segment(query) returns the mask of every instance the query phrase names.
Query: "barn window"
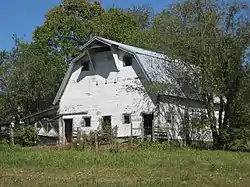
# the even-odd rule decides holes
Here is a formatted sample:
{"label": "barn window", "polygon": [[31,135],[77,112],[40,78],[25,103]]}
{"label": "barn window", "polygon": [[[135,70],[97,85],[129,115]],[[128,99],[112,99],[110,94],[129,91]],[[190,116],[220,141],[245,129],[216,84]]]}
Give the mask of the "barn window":
{"label": "barn window", "polygon": [[111,51],[111,50],[109,46],[104,46],[106,47],[101,47],[93,48],[92,51],[96,53],[104,52]]}
{"label": "barn window", "polygon": [[127,124],[131,123],[131,114],[129,114],[125,113],[127,114],[123,114],[123,124]]}
{"label": "barn window", "polygon": [[84,117],[83,120],[84,118],[85,127],[90,127],[91,125],[91,117]]}
{"label": "barn window", "polygon": [[89,66],[89,61],[82,61],[82,71],[89,71],[90,67]]}
{"label": "barn window", "polygon": [[128,55],[127,55],[123,57],[124,66],[132,66],[132,57]]}
{"label": "barn window", "polygon": [[102,123],[103,121],[102,128],[106,127],[110,127],[111,129],[111,116],[102,116],[102,121],[103,119]]}

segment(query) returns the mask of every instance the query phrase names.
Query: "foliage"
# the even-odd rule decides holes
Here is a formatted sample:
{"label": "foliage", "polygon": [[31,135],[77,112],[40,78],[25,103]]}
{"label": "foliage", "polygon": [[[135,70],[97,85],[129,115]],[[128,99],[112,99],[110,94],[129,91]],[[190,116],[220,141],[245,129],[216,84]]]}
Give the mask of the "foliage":
{"label": "foliage", "polygon": [[[10,51],[0,51],[0,126],[5,125],[11,122],[12,118],[17,116],[18,114],[17,108],[16,104],[11,95],[11,91],[9,90],[9,86],[10,82],[9,77],[10,77],[12,72],[14,71],[15,65],[17,62],[18,55],[18,50],[17,46],[16,46]],[[14,37],[15,44],[17,45],[19,41],[15,38]]]}
{"label": "foliage", "polygon": [[23,146],[33,146],[37,144],[38,138],[37,133],[35,127],[28,125],[29,126],[23,125],[21,126],[15,127],[14,132],[14,138],[15,144],[17,144]]}
{"label": "foliage", "polygon": [[78,150],[92,148],[94,148],[97,142],[98,146],[111,144],[114,143],[115,143],[117,134],[117,127],[111,127],[111,124],[108,124],[101,120],[99,129],[95,131],[92,131],[88,134],[84,133],[80,135],[76,141],[74,142],[75,146]]}
{"label": "foliage", "polygon": [[106,144],[114,142],[114,140],[115,140],[117,136],[117,128],[119,127],[115,126],[117,127],[112,127],[110,123],[109,125],[109,122],[105,122],[104,120],[100,120],[100,126],[97,132],[98,138],[98,143],[101,144]]}
{"label": "foliage", "polygon": [[204,111],[195,109],[185,108],[180,127],[179,135],[183,138],[184,143],[189,146],[193,146],[198,143],[200,148],[206,146],[207,142],[211,141],[210,136],[210,132],[207,127],[209,127],[210,123],[206,116]]}
{"label": "foliage", "polygon": [[[197,80],[201,85],[201,94],[204,98],[206,105],[207,115],[210,122],[210,126],[213,134],[214,146],[218,148],[226,148],[232,137],[229,136],[230,128],[234,126],[235,114],[238,109],[242,109],[243,105],[239,103],[238,97],[243,97],[239,93],[246,88],[241,84],[247,79],[247,67],[242,66],[246,59],[246,51],[249,46],[250,40],[249,18],[246,18],[243,12],[247,7],[239,2],[231,3],[232,2],[225,3],[221,1],[206,0],[202,1],[193,0],[173,4],[168,10],[165,10],[155,18],[152,30],[150,30],[152,42],[155,48],[164,52],[172,59],[177,59],[188,64],[196,67],[194,71]],[[214,97],[218,97],[220,103],[219,110],[219,118],[216,122],[215,113],[216,110]],[[237,116],[239,121],[243,120],[240,114]],[[242,123],[237,126],[245,126],[247,123]],[[237,104],[240,108],[235,108]],[[216,124],[220,124],[218,129]],[[240,98],[241,102],[245,99]]]}
{"label": "foliage", "polygon": [[[126,11],[116,8],[111,8],[106,11],[104,9],[98,1],[91,2],[86,0],[63,0],[61,4],[50,10],[46,15],[46,22],[41,26],[36,28],[34,32],[33,38],[35,42],[42,46],[44,51],[64,59],[69,63],[74,58],[79,55],[81,51],[80,47],[84,45],[92,36],[98,35],[121,42],[130,43],[134,40],[134,36],[137,35],[141,28],[147,20],[147,9],[137,9]],[[143,20],[139,19],[135,12],[143,12],[144,17]]]}
{"label": "foliage", "polygon": [[1,67],[3,71],[2,72],[2,83],[0,95],[0,100],[1,104],[0,109],[1,113],[4,117],[0,119],[2,119],[1,124],[10,124],[10,123],[14,117],[18,121],[28,114],[32,113],[50,106],[56,93],[58,89],[66,68],[66,64],[62,60],[52,57],[47,54],[40,53],[40,49],[38,45],[31,43],[30,44],[17,41],[15,46],[5,57],[4,62]]}
{"label": "foliage", "polygon": [[84,133],[82,135],[79,131],[79,134],[77,138],[78,139],[74,141],[73,146],[77,150],[85,150],[89,149],[94,148],[95,144],[95,133],[96,132],[92,131],[88,134]]}
{"label": "foliage", "polygon": [[93,4],[86,0],[63,0],[61,4],[56,7],[49,10],[45,17],[46,19],[45,24],[37,28],[34,32],[33,38],[35,42],[44,47],[44,51],[53,54],[53,55],[62,57],[68,62],[69,62],[80,53],[80,46],[84,44],[94,32],[93,27],[94,22],[96,18],[104,13],[104,11],[100,4],[95,0]]}
{"label": "foliage", "polygon": [[48,55],[40,53],[40,47],[34,43],[28,44],[22,43],[19,47],[20,55],[15,66],[15,70],[9,78],[10,82],[8,88],[11,93],[11,97],[15,99],[16,106],[22,107],[21,108],[23,115],[26,115],[30,113],[35,112],[39,110],[44,109],[49,106],[50,106],[58,89],[60,84],[66,68],[66,64],[61,61],[60,59],[54,58]]}
{"label": "foliage", "polygon": [[[144,47],[144,40],[146,36],[144,30],[144,29],[148,23],[147,23],[150,18],[149,10],[145,9],[135,9],[137,8],[125,10],[114,8],[110,8],[97,22],[95,30],[100,30],[96,33],[100,36],[120,42],[133,45],[140,47]],[[143,19],[139,19],[139,15],[143,16]]]}

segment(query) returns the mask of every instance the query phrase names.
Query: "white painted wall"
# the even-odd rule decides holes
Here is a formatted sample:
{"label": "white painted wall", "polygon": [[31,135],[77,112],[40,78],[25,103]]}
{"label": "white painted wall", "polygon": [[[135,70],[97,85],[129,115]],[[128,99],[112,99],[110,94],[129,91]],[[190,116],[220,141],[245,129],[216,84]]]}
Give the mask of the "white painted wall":
{"label": "white painted wall", "polygon": [[[73,119],[73,129],[76,131],[79,126],[83,132],[87,133],[98,128],[99,126],[99,121],[102,116],[111,116],[111,122],[113,127],[118,125],[118,137],[123,137],[130,136],[131,130],[131,124],[123,124],[122,113],[132,113],[131,117],[133,125],[133,136],[142,136],[141,128],[142,130],[143,121],[141,113],[148,113],[155,112],[156,106],[150,97],[144,94],[141,94],[133,89],[128,90],[127,85],[138,87],[138,86],[142,87],[142,83],[141,80],[146,80],[143,73],[135,59],[133,59],[133,66],[123,67],[123,56],[128,54],[122,51],[118,51],[114,53],[99,53],[91,56],[95,68],[88,72],[81,72],[81,62],[76,63],[72,74],[60,101],[59,111],[63,119]],[[172,139],[181,139],[181,136],[179,135],[180,125],[184,112],[183,108],[186,106],[194,107],[194,111],[199,111],[201,107],[201,103],[189,100],[186,100],[180,104],[161,102],[160,107],[160,114],[155,113],[154,124],[162,128],[168,128]],[[86,127],[82,124],[84,116],[91,117],[91,127]],[[166,117],[168,112],[174,111],[174,118],[171,123],[167,122]],[[62,119],[59,124],[60,128],[59,130],[61,135],[64,135],[64,123]],[[83,112],[84,111],[88,112],[86,115],[65,115],[71,113]],[[112,58],[107,58],[110,54]],[[208,135],[210,132],[208,128]]]}
{"label": "white painted wall", "polygon": [[[167,131],[170,139],[179,140],[183,139],[183,138],[180,133],[183,127],[182,125],[182,121],[184,117],[185,110],[189,110],[188,111],[190,118],[200,118],[201,114],[206,112],[205,111],[204,106],[202,102],[198,101],[185,99],[181,98],[172,98],[170,102],[170,100],[164,100],[164,102],[160,102],[159,107],[159,113],[155,119],[154,122],[156,128],[158,127],[164,131]],[[212,136],[211,131],[209,127],[207,127],[200,129],[195,128],[195,126],[192,126],[191,131],[192,129],[192,133],[190,135],[191,139],[194,140],[201,141],[199,140],[206,141],[210,141],[212,140]]]}
{"label": "white painted wall", "polygon": [[[82,72],[80,62],[76,63],[73,73],[64,92],[60,101],[59,111],[61,115],[74,112],[80,112],[87,111],[87,115],[74,115],[72,116],[66,115],[62,118],[72,118],[74,130],[81,126],[82,131],[88,132],[97,129],[99,125],[99,119],[103,116],[111,116],[112,126],[118,126],[118,137],[130,136],[131,132],[130,130],[131,124],[122,124],[122,113],[132,113],[133,130],[133,135],[141,135],[140,129],[142,124],[142,119],[141,112],[145,112],[148,113],[154,111],[154,105],[149,97],[140,94],[134,91],[128,91],[126,85],[141,85],[141,83],[137,76],[143,76],[137,62],[133,58],[133,66],[123,67],[123,58],[124,52],[120,51],[116,54],[113,54],[113,58],[109,59],[106,58],[107,54],[103,53],[99,53],[92,56],[92,61],[93,59],[95,69],[89,72]],[[91,127],[83,127],[81,123],[84,116],[91,116]],[[63,134],[63,126],[61,131]],[[109,55],[112,55],[111,51]]]}

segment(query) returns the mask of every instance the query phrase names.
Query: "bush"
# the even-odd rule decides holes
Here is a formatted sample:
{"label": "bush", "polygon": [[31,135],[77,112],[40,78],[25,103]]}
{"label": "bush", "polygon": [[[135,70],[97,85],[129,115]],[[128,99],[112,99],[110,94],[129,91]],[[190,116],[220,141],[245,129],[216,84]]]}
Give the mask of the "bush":
{"label": "bush", "polygon": [[15,144],[18,144],[22,146],[34,146],[38,140],[38,135],[37,135],[35,127],[28,125],[29,126],[23,125],[22,126],[16,127],[14,130],[14,140]]}
{"label": "bush", "polygon": [[95,132],[91,131],[90,134],[86,135],[88,134],[85,134],[85,133],[80,136],[80,139],[78,139],[74,142],[73,147],[77,149],[78,150],[80,150],[94,147],[95,145]]}
{"label": "bush", "polygon": [[109,124],[105,123],[102,119],[101,121],[100,128],[97,132],[98,138],[98,142],[101,146],[102,145],[108,144],[114,142],[115,138],[116,138],[117,130],[118,130],[117,127],[113,127],[112,129],[111,124]]}
{"label": "bush", "polygon": [[97,141],[98,145],[105,145],[114,143],[116,139],[117,129],[118,131],[117,126],[112,128],[111,125],[111,124],[104,123],[103,119],[100,124],[100,128],[96,131],[92,131],[88,134],[82,134],[78,137],[76,141],[74,141],[73,147],[74,147],[78,150],[86,149],[90,148],[94,148],[96,143],[95,140],[97,137]]}
{"label": "bush", "polygon": [[231,150],[246,151],[248,147],[249,134],[250,134],[248,129],[241,127],[242,128],[238,128],[230,129],[229,134],[230,138],[227,145],[227,149]]}

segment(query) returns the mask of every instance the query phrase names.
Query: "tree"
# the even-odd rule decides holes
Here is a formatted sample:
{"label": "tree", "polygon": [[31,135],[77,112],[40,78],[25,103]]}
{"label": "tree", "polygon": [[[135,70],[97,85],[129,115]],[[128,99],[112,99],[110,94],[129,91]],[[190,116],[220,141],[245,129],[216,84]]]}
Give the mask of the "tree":
{"label": "tree", "polygon": [[141,22],[133,15],[121,9],[114,8],[110,8],[106,13],[101,16],[96,25],[96,29],[98,35],[106,38],[114,40],[120,42],[130,44],[132,44],[137,36],[142,33],[141,32]]}
{"label": "tree", "polygon": [[[137,45],[141,44],[137,40],[143,41],[140,36],[144,34],[141,31],[147,27],[148,23],[147,23],[150,16],[148,8],[141,8],[125,10],[116,8],[111,8],[106,11],[104,9],[98,1],[90,2],[86,0],[63,0],[61,4],[56,7],[51,9],[46,15],[45,23],[41,26],[36,28],[33,35],[33,40],[41,46],[42,53],[49,53],[50,55],[59,57],[63,59],[68,63],[70,63],[72,59],[79,55],[81,51],[80,47],[86,43],[91,37],[97,35],[121,42],[132,44],[136,43]],[[143,19],[140,19],[141,15],[143,15]]]}
{"label": "tree", "polygon": [[[16,65],[17,57],[18,50],[15,45],[12,50],[8,51],[4,50],[0,52],[0,126],[3,125],[10,123],[14,116],[14,114],[17,114],[17,107],[15,104],[15,100],[11,97],[11,93],[9,89],[8,88],[10,83],[9,78],[14,69],[15,63]],[[14,37],[14,40],[17,45],[18,41],[16,37]]]}
{"label": "tree", "polygon": [[[154,45],[157,49],[165,52],[171,59],[177,59],[190,65],[196,65],[195,72],[202,89],[201,93],[204,97],[205,105],[211,128],[215,147],[220,148],[227,147],[230,140],[230,132],[232,128],[235,115],[233,111],[236,111],[236,100],[242,100],[236,98],[241,97],[239,94],[246,76],[247,68],[243,68],[243,63],[246,58],[245,53],[250,43],[250,31],[249,18],[246,18],[242,11],[247,7],[239,2],[233,3],[225,3],[221,1],[205,0],[190,0],[183,3],[177,3],[172,5],[169,10],[165,10],[156,17],[151,34],[151,39],[155,41]],[[217,96],[219,100],[219,117],[216,121],[215,114],[215,99]]]}
{"label": "tree", "polygon": [[66,64],[58,57],[53,57],[47,54],[40,53],[40,46],[35,43],[20,43],[18,46],[19,49],[17,61],[14,69],[8,79],[8,85],[7,90],[10,94],[10,96],[15,103],[15,104],[22,112],[22,117],[39,110],[44,109],[50,106],[58,89],[60,84],[66,68]]}
{"label": "tree", "polygon": [[47,52],[56,56],[64,58],[66,62],[69,62],[80,53],[80,48],[91,36],[95,34],[94,26],[95,20],[99,18],[104,13],[104,9],[97,0],[92,3],[86,0],[63,0],[61,4],[56,7],[49,10],[45,17],[46,18],[45,23],[41,26],[36,28],[33,35],[33,40],[38,43],[43,47],[43,51]]}

